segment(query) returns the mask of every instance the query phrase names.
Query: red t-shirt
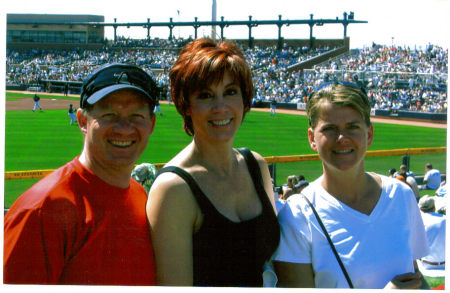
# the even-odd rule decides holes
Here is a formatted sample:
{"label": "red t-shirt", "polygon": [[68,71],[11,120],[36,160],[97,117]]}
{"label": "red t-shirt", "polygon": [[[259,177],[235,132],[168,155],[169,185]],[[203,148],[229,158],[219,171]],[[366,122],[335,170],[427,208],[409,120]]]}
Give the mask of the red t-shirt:
{"label": "red t-shirt", "polygon": [[153,253],[145,210],[147,197],[143,188],[134,180],[130,178],[130,188],[122,189],[107,184],[87,169],[76,158],[40,181],[19,197],[5,216],[4,227],[4,284],[74,284],[119,285],[155,285],[155,277]]}

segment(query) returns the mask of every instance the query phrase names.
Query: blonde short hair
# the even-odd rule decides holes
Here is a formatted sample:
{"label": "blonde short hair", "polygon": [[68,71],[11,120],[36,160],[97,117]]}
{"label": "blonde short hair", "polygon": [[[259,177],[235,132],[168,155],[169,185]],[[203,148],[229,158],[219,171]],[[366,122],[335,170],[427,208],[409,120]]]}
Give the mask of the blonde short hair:
{"label": "blonde short hair", "polygon": [[369,99],[364,89],[353,83],[341,82],[335,82],[331,83],[327,83],[319,86],[317,91],[313,92],[308,101],[306,110],[309,120],[309,126],[313,128],[316,127],[320,112],[324,103],[328,102],[332,104],[350,107],[358,112],[364,120],[367,126],[371,125],[370,117],[371,107]]}

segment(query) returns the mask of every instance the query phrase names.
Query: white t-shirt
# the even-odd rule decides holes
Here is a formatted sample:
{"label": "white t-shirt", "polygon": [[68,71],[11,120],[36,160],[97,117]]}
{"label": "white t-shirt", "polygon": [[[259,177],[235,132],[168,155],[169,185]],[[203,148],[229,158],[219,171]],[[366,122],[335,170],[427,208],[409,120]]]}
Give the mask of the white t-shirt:
{"label": "white t-shirt", "polygon": [[278,199],[275,199],[275,203],[277,212],[278,213],[284,205],[284,202],[282,202]]}
{"label": "white t-shirt", "polygon": [[426,181],[427,181],[427,188],[434,189],[435,189],[439,188],[441,181],[441,175],[439,170],[435,169],[432,169],[427,172],[426,173],[423,180]]}
{"label": "white t-shirt", "polygon": [[[430,249],[430,253],[426,256],[422,258],[427,261],[437,263],[445,261],[445,239],[446,221],[446,217],[442,215],[435,213],[422,213],[422,218],[425,226],[426,232],[427,237]],[[445,265],[436,266],[423,263],[423,267],[430,269],[444,269]]]}
{"label": "white t-shirt", "polygon": [[[428,254],[428,249],[424,226],[413,192],[407,185],[397,180],[379,175],[382,180],[382,191],[379,201],[370,215],[363,214],[342,203],[329,194],[321,185],[322,177],[320,177],[302,191],[314,205],[332,240],[350,277],[355,288],[382,288],[397,275],[414,271],[413,261]],[[295,263],[312,263],[315,276],[315,287],[320,288],[348,288],[348,284],[326,238],[323,233],[311,209],[301,195],[297,194],[290,197],[278,216],[281,229],[281,237],[280,244],[273,257],[274,260]]]}

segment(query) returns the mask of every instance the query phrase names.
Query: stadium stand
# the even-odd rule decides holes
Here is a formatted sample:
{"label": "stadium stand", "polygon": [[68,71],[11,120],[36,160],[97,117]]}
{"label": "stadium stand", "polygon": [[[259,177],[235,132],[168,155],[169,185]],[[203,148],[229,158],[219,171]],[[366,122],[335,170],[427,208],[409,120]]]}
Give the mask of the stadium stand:
{"label": "stadium stand", "polygon": [[[306,47],[291,47],[285,44],[280,51],[273,45],[243,49],[254,73],[255,91],[255,104],[269,101],[273,99],[280,103],[295,104],[306,102],[308,96],[319,84],[336,79],[359,82],[367,88],[374,109],[394,111],[400,110],[433,113],[447,113],[448,50],[431,44],[422,49],[375,45],[360,49],[354,49],[347,53],[322,63],[316,64],[313,69],[287,71],[288,67],[313,58],[333,49],[329,47],[310,49]],[[168,88],[168,71],[176,59],[179,51],[190,39],[171,39],[136,40],[121,37],[114,44],[105,46],[100,50],[75,49],[71,50],[7,50],[6,69],[6,88],[36,91],[62,92],[65,82],[69,83],[69,91],[77,95],[80,83],[92,69],[102,64],[111,62],[134,63],[146,69],[158,82],[161,87]]]}

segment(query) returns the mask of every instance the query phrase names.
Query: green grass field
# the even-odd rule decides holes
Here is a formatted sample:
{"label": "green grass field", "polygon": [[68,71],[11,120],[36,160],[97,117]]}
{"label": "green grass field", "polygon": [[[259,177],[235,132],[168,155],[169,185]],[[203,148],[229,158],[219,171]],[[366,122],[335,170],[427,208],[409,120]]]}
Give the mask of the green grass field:
{"label": "green grass field", "polygon": [[[34,95],[34,93],[30,93],[14,92],[10,91],[6,92],[6,100],[16,100],[24,98],[32,98]],[[68,96],[58,95],[43,93],[39,93],[39,97],[44,98],[53,99],[57,99],[70,100],[79,101],[79,96]]]}
{"label": "green grass field", "polygon": [[[41,112],[23,111],[7,111],[5,122],[5,171],[54,169],[66,163],[81,152],[83,139],[78,127],[69,125],[67,110],[45,110]],[[265,156],[275,156],[309,154],[314,153],[307,143],[307,117],[279,113],[272,118],[267,112],[249,112],[236,137],[235,147],[247,147]],[[183,132],[181,116],[177,113],[173,105],[162,104],[161,108],[164,114],[162,117],[158,116],[154,133],[151,137],[147,148],[138,162],[165,163],[193,139]],[[421,127],[375,123],[375,140],[369,150],[446,146],[446,129],[438,129]],[[303,174],[310,182],[321,174],[321,161],[276,164],[276,185],[284,184],[287,176],[293,174]],[[425,162],[430,162],[441,171],[446,170],[446,154],[411,156],[411,170],[417,174],[423,174]],[[14,200],[38,179],[27,179],[23,180],[5,180],[5,207],[10,206]],[[401,157],[366,158],[366,169],[386,175],[389,168],[398,168],[401,163]],[[7,93],[7,99],[17,99],[24,95]],[[42,96],[42,98],[66,98],[59,96]]]}

